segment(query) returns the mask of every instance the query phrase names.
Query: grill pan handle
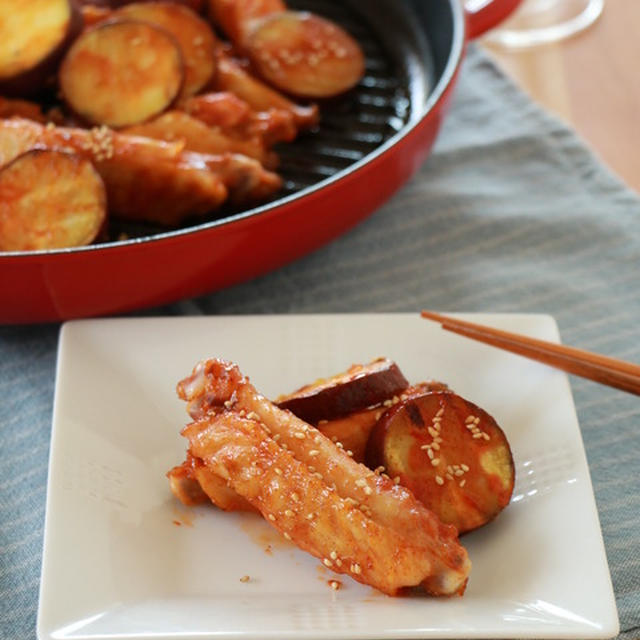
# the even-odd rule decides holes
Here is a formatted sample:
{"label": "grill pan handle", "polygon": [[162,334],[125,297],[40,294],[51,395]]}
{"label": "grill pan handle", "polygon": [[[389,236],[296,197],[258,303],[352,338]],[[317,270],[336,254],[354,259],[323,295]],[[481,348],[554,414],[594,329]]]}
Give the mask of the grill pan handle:
{"label": "grill pan handle", "polygon": [[470,40],[476,38],[497,25],[505,19],[512,12],[517,8],[522,0],[466,0],[465,4],[465,8],[467,16],[467,36]]}

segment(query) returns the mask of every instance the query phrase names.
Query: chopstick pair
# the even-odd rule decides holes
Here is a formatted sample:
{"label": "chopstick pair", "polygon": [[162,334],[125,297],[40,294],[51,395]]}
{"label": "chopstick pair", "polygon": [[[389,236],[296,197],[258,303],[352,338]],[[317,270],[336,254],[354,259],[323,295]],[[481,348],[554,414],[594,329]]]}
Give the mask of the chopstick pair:
{"label": "chopstick pair", "polygon": [[540,362],[578,376],[640,396],[640,366],[632,363],[567,346],[556,344],[443,315],[423,309],[421,317],[439,322],[444,329]]}

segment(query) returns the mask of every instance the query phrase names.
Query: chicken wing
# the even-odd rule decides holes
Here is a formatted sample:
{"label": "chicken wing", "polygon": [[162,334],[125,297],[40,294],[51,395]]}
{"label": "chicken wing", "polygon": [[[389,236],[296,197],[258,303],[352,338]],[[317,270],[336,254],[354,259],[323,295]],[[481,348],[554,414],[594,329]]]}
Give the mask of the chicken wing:
{"label": "chicken wing", "polygon": [[11,99],[0,96],[0,118],[20,117],[43,123],[47,121],[40,105],[29,101],[18,99]]}
{"label": "chicken wing", "polygon": [[247,102],[227,91],[219,91],[192,96],[179,102],[177,107],[207,125],[217,127],[224,133],[233,137],[252,138],[256,136],[260,138],[265,146],[269,147],[279,142],[289,142],[295,139],[298,131],[292,113],[288,110],[273,108],[263,111],[254,111]]}
{"label": "chicken wing", "polygon": [[264,166],[273,168],[278,161],[274,154],[269,152],[259,136],[229,136],[216,125],[209,125],[183,111],[171,110],[149,121],[122,129],[119,133],[146,137],[158,140],[170,141],[183,141],[186,150],[209,154],[238,153],[257,160]]}
{"label": "chicken wing", "polygon": [[308,466],[278,444],[268,433],[268,428],[255,419],[244,417],[231,409],[217,414],[212,414],[187,426],[182,432],[189,440],[192,453],[260,511],[267,521],[301,548],[322,560],[323,564],[336,572],[348,574],[358,581],[372,586],[390,595],[396,594],[401,588],[418,585],[432,570],[431,558],[409,539],[388,527],[378,523],[356,506],[355,501],[344,498],[318,474],[309,470]]}
{"label": "chicken wing", "polygon": [[216,76],[213,83],[217,91],[231,92],[250,105],[253,110],[260,112],[268,111],[272,109],[282,110],[290,112],[298,129],[310,129],[318,123],[319,113],[317,105],[304,106],[293,102],[280,93],[249,74],[243,67],[230,56],[221,51],[218,55],[218,63]]}
{"label": "chicken wing", "polygon": [[185,461],[167,472],[171,490],[178,499],[187,506],[191,506],[211,501],[219,508],[226,511],[255,511],[254,507],[231,488],[225,480],[208,469],[201,460],[188,453]]}
{"label": "chicken wing", "polygon": [[252,26],[262,18],[277,12],[281,12],[287,9],[286,4],[281,0],[208,0],[209,11],[214,21],[224,32],[231,41],[240,46],[244,42]]}
{"label": "chicken wing", "polygon": [[[194,369],[192,375],[180,382],[177,387],[178,396],[187,401],[189,414],[198,422],[218,413],[231,410],[259,421],[281,447],[285,447],[296,460],[320,475],[325,483],[343,498],[354,502],[380,526],[390,528],[397,536],[403,536],[410,532],[412,544],[419,548],[429,561],[429,571],[422,576],[420,583],[429,593],[436,595],[459,593],[464,591],[471,564],[464,548],[459,544],[455,528],[442,523],[407,490],[353,460],[324,435],[289,412],[280,409],[256,391],[235,365],[221,360],[212,359],[201,362]],[[194,447],[195,438],[191,437],[191,454],[201,457]]]}

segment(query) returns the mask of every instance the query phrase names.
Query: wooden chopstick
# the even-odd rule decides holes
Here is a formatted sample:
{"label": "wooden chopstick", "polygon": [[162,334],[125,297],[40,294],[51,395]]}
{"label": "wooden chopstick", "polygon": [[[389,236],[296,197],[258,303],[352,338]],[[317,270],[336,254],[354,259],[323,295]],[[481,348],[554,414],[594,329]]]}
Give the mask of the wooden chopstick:
{"label": "wooden chopstick", "polygon": [[553,343],[497,329],[428,311],[422,310],[421,317],[439,322],[444,329],[517,354],[590,380],[635,394],[640,396],[640,366],[635,364],[572,347]]}

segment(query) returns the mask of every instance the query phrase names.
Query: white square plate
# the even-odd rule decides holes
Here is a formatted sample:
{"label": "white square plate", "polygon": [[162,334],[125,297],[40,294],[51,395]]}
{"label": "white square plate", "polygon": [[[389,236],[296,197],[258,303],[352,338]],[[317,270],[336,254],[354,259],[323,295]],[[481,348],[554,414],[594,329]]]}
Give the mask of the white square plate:
{"label": "white square plate", "polygon": [[[278,638],[608,638],[618,633],[618,619],[589,474],[567,376],[550,368],[443,331],[415,314],[353,314],[89,320],[67,323],[61,331],[53,421],[38,628],[39,639]],[[474,566],[464,598],[386,597],[343,576],[343,587],[335,593],[327,584],[332,575],[315,559],[287,543],[257,516],[224,513],[208,506],[189,509],[178,504],[169,491],[164,472],[184,459],[185,441],[178,432],[188,419],[174,387],[202,357],[218,356],[235,361],[258,389],[271,397],[381,355],[394,359],[411,382],[437,377],[493,415],[507,434],[514,454],[517,481],[512,504],[490,525],[463,538]],[[475,321],[549,340],[559,340],[554,319],[539,315],[473,315]]]}

